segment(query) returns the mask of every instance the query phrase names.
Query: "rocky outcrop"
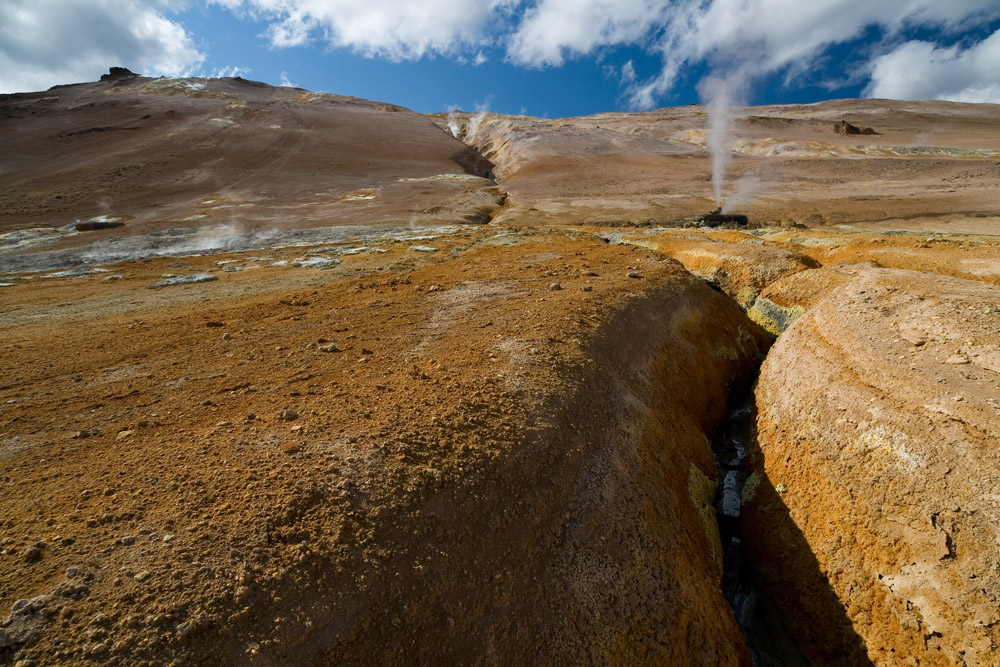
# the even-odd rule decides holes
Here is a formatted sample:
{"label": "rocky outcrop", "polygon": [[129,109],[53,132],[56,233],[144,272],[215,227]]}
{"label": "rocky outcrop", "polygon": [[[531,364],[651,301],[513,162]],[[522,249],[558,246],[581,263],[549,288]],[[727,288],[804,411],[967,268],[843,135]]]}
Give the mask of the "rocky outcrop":
{"label": "rocky outcrop", "polygon": [[[755,300],[748,306],[747,313],[750,319],[774,336],[780,335],[815,303],[825,298],[829,291],[842,284],[855,273],[855,269],[848,267],[824,268],[807,271],[790,272],[769,283],[756,293]],[[807,257],[804,261],[811,262]]]}
{"label": "rocky outcrop", "polygon": [[1000,528],[1000,503],[993,491],[1000,483],[995,434],[1000,431],[998,376],[1000,369],[1000,290],[990,285],[910,271],[862,269],[813,305],[778,341],[763,366],[757,390],[759,451],[755,454],[755,481],[748,486],[744,518],[758,570],[798,633],[805,649],[821,664],[996,665],[1000,657],[1000,559],[996,547]]}
{"label": "rocky outcrop", "polygon": [[140,76],[126,68],[113,66],[111,66],[107,74],[105,74],[100,77],[100,81],[115,81],[137,77]]}
{"label": "rocky outcrop", "polygon": [[732,233],[717,240],[659,231],[648,233],[635,233],[617,237],[625,242],[651,248],[663,253],[682,263],[688,271],[705,280],[737,301],[744,310],[748,310],[766,287],[779,280],[819,266],[816,261],[800,253],[762,244],[752,237],[744,234]]}
{"label": "rocky outcrop", "polygon": [[836,134],[843,135],[873,135],[877,134],[872,127],[864,127],[864,128],[853,125],[845,120],[842,120],[834,124],[834,130]]}

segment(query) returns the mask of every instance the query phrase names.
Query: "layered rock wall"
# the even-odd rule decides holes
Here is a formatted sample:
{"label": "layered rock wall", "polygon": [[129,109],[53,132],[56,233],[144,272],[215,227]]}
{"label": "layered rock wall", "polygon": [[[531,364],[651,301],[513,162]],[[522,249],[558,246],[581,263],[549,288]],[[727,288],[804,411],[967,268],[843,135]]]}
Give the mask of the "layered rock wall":
{"label": "layered rock wall", "polygon": [[780,337],[762,368],[757,391],[759,443],[755,464],[759,485],[749,496],[744,519],[759,570],[808,650],[821,664],[938,665],[997,665],[1000,636],[1000,501],[993,492],[1000,480],[996,436],[1000,429],[1000,355],[1000,292],[994,286],[909,271],[861,269],[817,303]]}

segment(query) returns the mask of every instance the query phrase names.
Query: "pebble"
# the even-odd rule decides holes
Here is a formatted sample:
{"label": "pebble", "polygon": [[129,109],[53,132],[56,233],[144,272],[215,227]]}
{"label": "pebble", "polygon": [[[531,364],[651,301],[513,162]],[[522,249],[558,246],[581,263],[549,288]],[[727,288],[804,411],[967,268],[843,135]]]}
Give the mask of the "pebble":
{"label": "pebble", "polygon": [[561,284],[558,282],[554,282],[550,284],[548,288],[553,291],[561,290],[562,288]]}
{"label": "pebble", "polygon": [[594,288],[590,285],[584,285],[580,288],[585,292],[591,292]]}
{"label": "pebble", "polygon": [[224,332],[222,338],[223,340],[227,341],[231,339],[231,334],[228,332]]}
{"label": "pebble", "polygon": [[957,365],[962,365],[970,363],[969,359],[963,355],[957,354],[952,354],[945,362],[946,364]]}
{"label": "pebble", "polygon": [[23,557],[26,562],[31,563],[41,560],[42,556],[42,550],[35,546],[31,546],[26,548],[23,552]]}
{"label": "pebble", "polygon": [[135,434],[130,430],[123,430],[118,433],[115,440],[123,440],[128,438]]}
{"label": "pebble", "polygon": [[329,353],[333,352],[337,352],[341,351],[339,347],[333,343],[327,343],[329,344],[322,345],[318,348],[320,351]]}
{"label": "pebble", "polygon": [[627,272],[627,276],[628,278],[639,279],[642,277],[639,271],[632,270],[634,271],[629,271]]}
{"label": "pebble", "polygon": [[293,421],[297,419],[299,415],[295,410],[289,409],[285,409],[281,414],[281,419],[288,421]]}
{"label": "pebble", "polygon": [[194,274],[186,276],[176,276],[166,277],[162,280],[147,286],[147,289],[159,289],[170,286],[199,283],[208,282],[218,280],[218,277],[210,274]]}
{"label": "pebble", "polygon": [[220,328],[225,327],[225,323],[220,321],[208,321],[204,326],[211,328]]}

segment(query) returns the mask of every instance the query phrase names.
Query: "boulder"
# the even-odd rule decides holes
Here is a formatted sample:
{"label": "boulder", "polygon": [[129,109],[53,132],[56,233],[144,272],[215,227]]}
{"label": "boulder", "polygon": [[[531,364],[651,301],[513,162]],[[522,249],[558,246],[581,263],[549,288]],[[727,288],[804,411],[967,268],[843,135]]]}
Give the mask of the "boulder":
{"label": "boulder", "polygon": [[836,134],[843,135],[875,135],[877,134],[872,127],[864,127],[864,128],[853,125],[845,120],[842,120],[834,124],[834,130]]}

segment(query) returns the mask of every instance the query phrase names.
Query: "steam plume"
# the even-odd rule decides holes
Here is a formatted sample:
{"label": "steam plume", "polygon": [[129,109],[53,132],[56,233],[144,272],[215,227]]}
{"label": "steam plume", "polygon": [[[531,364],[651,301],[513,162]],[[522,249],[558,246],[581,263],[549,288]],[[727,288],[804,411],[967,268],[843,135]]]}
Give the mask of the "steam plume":
{"label": "steam plume", "polygon": [[698,86],[699,95],[707,105],[709,123],[707,143],[712,159],[712,181],[716,206],[722,207],[726,172],[732,161],[733,123],[733,105],[744,105],[748,79],[738,71],[723,76],[715,75],[703,79]]}

